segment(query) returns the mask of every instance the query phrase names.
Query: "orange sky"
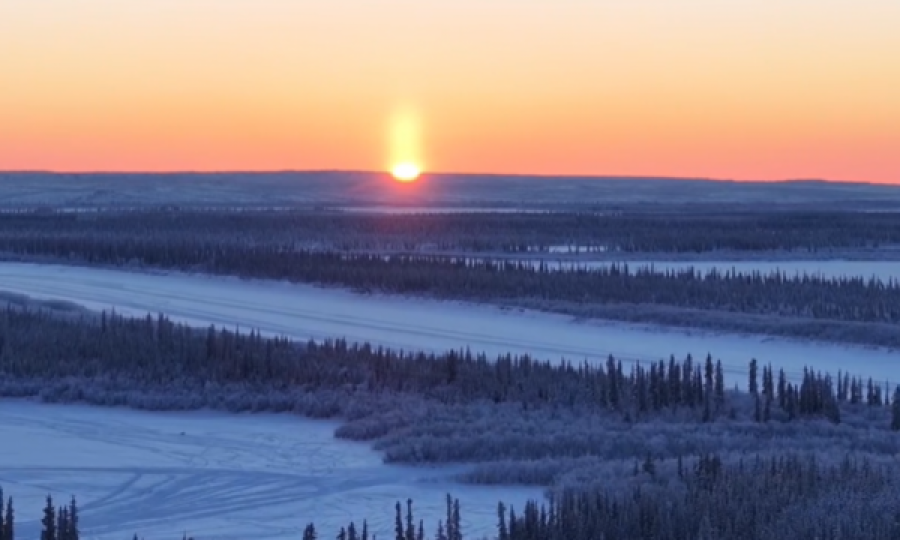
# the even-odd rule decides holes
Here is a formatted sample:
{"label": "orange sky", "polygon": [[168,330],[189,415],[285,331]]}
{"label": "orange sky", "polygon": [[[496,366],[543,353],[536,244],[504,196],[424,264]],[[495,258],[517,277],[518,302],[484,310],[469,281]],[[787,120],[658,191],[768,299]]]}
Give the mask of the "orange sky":
{"label": "orange sky", "polygon": [[399,159],[412,159],[433,171],[597,175],[649,175],[759,179],[820,178],[900,183],[900,1],[892,0],[95,0],[0,0],[0,169],[143,170],[386,169]]}

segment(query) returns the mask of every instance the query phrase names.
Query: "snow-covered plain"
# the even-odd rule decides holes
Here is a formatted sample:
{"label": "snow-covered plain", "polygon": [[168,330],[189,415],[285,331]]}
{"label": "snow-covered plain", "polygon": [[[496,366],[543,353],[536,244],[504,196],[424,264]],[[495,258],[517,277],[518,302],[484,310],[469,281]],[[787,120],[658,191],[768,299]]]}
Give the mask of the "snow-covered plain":
{"label": "snow-covered plain", "polygon": [[308,285],[173,273],[150,274],[115,270],[3,262],[0,266],[0,289],[25,294],[35,298],[65,300],[93,309],[114,309],[120,313],[142,316],[150,312],[162,312],[177,320],[200,325],[216,324],[302,339],[343,338],[398,348],[436,352],[467,347],[490,355],[526,353],[545,360],[604,361],[610,353],[623,360],[657,360],[674,354],[680,358],[689,353],[702,358],[709,352],[723,363],[728,385],[745,384],[747,365],[751,358],[783,368],[794,376],[807,366],[832,373],[842,370],[884,381],[900,381],[900,353],[883,349],[767,337],[597,321],[576,321],[566,316],[469,304],[379,295],[361,295],[342,290],[318,288]]}
{"label": "snow-covered plain", "polygon": [[84,539],[123,540],[136,533],[149,540],[176,540],[186,533],[200,539],[298,539],[308,522],[315,522],[321,538],[331,538],[351,520],[368,520],[369,528],[381,538],[393,537],[394,503],[413,498],[415,515],[434,527],[445,514],[445,494],[460,498],[464,533],[482,536],[494,532],[498,500],[522,509],[526,500],[543,497],[536,488],[463,486],[447,478],[460,470],[448,467],[410,468],[382,464],[380,456],[365,445],[334,439],[335,422],[309,420],[287,415],[237,415],[206,412],[184,413],[156,413],[4,400],[0,402],[0,484],[15,501],[17,533],[30,538],[38,537],[44,499],[49,492],[60,505],[75,495],[80,505]]}

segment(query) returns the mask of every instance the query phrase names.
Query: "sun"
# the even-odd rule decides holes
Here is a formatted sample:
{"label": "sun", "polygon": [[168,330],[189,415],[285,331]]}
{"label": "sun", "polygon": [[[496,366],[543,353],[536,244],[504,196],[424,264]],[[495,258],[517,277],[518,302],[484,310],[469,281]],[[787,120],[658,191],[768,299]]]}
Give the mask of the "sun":
{"label": "sun", "polygon": [[403,162],[403,163],[396,164],[392,170],[392,175],[397,181],[407,183],[416,181],[421,173],[420,169],[416,164],[409,162]]}

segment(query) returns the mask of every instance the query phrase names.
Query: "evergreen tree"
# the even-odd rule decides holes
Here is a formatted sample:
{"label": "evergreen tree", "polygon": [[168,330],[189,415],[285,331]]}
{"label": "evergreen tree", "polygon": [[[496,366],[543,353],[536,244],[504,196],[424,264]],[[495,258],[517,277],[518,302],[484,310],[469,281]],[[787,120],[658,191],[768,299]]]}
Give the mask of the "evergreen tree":
{"label": "evergreen tree", "polygon": [[684,403],[681,391],[682,385],[680,367],[676,362],[674,355],[670,355],[669,366],[668,370],[670,403],[676,407]]}
{"label": "evergreen tree", "polygon": [[454,538],[450,540],[462,540],[463,537],[461,525],[460,505],[459,499],[454,499],[453,504],[453,520]]}
{"label": "evergreen tree", "polygon": [[49,494],[46,500],[46,504],[44,510],[44,516],[41,522],[43,527],[41,533],[41,540],[57,540],[56,533],[56,510],[53,505],[52,498]]}
{"label": "evergreen tree", "polygon": [[407,506],[406,525],[405,536],[406,540],[416,540],[416,531],[413,517],[412,506],[412,499],[407,499]]}
{"label": "evergreen tree", "polygon": [[750,361],[749,374],[749,378],[748,391],[754,395],[758,395],[757,372],[758,368],[758,364],[755,358]]}
{"label": "evergreen tree", "polygon": [[724,406],[725,400],[725,387],[723,366],[722,365],[721,360],[717,360],[715,366],[715,377],[714,381],[715,385],[715,394],[717,407],[720,409]]}
{"label": "evergreen tree", "polygon": [[7,501],[3,523],[2,536],[3,540],[14,540],[15,538],[14,516],[15,516],[12,497],[10,496]]}
{"label": "evergreen tree", "polygon": [[303,536],[303,540],[317,540],[317,533],[315,527],[313,523],[309,523],[304,530]]}
{"label": "evergreen tree", "polygon": [[56,529],[56,538],[59,540],[68,540],[68,514],[68,510],[65,506],[57,508]]}
{"label": "evergreen tree", "polygon": [[404,528],[402,514],[402,507],[400,502],[398,501],[395,507],[395,540],[406,540],[406,537],[404,533]]}
{"label": "evergreen tree", "polygon": [[[615,361],[612,355],[609,355],[607,362],[607,373],[609,381],[609,405],[614,409],[618,409],[620,402],[620,393]],[[448,537],[452,534],[448,531]],[[448,523],[448,528],[449,530],[449,521]]]}
{"label": "evergreen tree", "polygon": [[455,523],[453,517],[453,500],[449,492],[446,496],[446,535],[448,540],[456,540],[457,531],[454,527]]}
{"label": "evergreen tree", "polygon": [[74,495],[69,504],[68,514],[67,540],[80,540],[79,511]]}
{"label": "evergreen tree", "polygon": [[900,431],[900,385],[898,385],[895,390],[893,394],[891,412],[891,422],[890,426],[891,430],[896,431]]}

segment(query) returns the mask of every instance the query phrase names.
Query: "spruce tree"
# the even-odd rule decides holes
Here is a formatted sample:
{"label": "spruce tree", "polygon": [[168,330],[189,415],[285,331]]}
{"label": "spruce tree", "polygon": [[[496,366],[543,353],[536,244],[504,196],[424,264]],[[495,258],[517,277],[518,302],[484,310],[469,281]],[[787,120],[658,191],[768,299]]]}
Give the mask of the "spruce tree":
{"label": "spruce tree", "polygon": [[75,497],[73,496],[70,502],[68,512],[68,521],[67,536],[66,540],[80,540],[79,513]]}
{"label": "spruce tree", "polygon": [[454,528],[453,513],[453,500],[449,492],[446,496],[446,535],[448,540],[455,540],[456,536],[456,532]]}
{"label": "spruce tree", "polygon": [[57,509],[56,534],[56,538],[59,540],[68,540],[67,531],[68,533],[68,509],[63,506]]}
{"label": "spruce tree", "polygon": [[454,537],[450,540],[462,540],[463,536],[461,527],[460,504],[459,499],[454,499],[453,504],[453,519]]}
{"label": "spruce tree", "polygon": [[[620,400],[619,397],[619,388],[615,361],[612,355],[609,355],[607,361],[607,373],[609,384],[609,389],[608,393],[609,399],[609,405],[614,409],[618,409]],[[451,534],[448,530],[448,537]],[[450,525],[448,521],[448,529]]]}
{"label": "spruce tree", "polygon": [[57,540],[56,535],[56,511],[53,505],[52,498],[49,494],[46,500],[46,504],[44,510],[44,516],[41,522],[43,527],[41,533],[41,540]]}
{"label": "spruce tree", "polygon": [[748,391],[754,395],[758,395],[758,384],[757,380],[758,374],[758,364],[755,358],[750,361],[749,374],[749,378]]}
{"label": "spruce tree", "polygon": [[786,408],[787,400],[787,381],[786,376],[783,369],[779,369],[779,373],[777,389],[777,397],[779,405],[782,409]]}
{"label": "spruce tree", "polygon": [[14,540],[15,536],[13,498],[10,496],[7,501],[3,523],[2,536],[3,540]]}
{"label": "spruce tree", "polygon": [[415,535],[415,526],[413,517],[412,506],[413,502],[412,499],[407,499],[407,506],[406,527],[405,536],[406,540],[416,540]]}
{"label": "spruce tree", "polygon": [[893,394],[891,412],[892,410],[891,421],[891,430],[896,431],[900,431],[900,385],[898,385],[895,390]]}
{"label": "spruce tree", "polygon": [[402,507],[400,502],[398,501],[395,506],[395,540],[405,540],[404,528],[402,516]]}
{"label": "spruce tree", "polygon": [[723,368],[721,360],[717,360],[715,366],[715,394],[717,407],[721,409],[724,405],[725,401],[724,374]]}

